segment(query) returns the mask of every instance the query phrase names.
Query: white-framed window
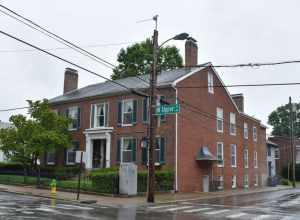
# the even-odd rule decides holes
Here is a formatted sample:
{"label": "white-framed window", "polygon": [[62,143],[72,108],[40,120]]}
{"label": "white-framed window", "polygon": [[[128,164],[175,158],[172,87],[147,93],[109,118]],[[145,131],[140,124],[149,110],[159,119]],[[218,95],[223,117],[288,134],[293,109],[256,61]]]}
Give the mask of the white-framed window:
{"label": "white-framed window", "polygon": [[230,127],[229,125],[230,129],[230,135],[236,135],[236,117],[235,113],[230,112]]}
{"label": "white-framed window", "polygon": [[254,179],[254,186],[258,186],[259,179],[257,174],[255,174]]}
{"label": "white-framed window", "polygon": [[257,129],[254,125],[253,130],[253,139],[256,143],[257,139]]}
{"label": "white-framed window", "polygon": [[224,154],[223,143],[221,142],[217,142],[217,155],[218,163],[218,167],[223,167],[224,165]]}
{"label": "white-framed window", "polygon": [[237,162],[236,153],[236,144],[231,144],[231,165],[232,167],[236,167],[236,160]]}
{"label": "white-framed window", "polygon": [[74,107],[69,107],[67,110],[67,117],[71,119],[71,121],[69,125],[69,130],[75,130],[79,128],[80,126],[80,108],[77,106],[72,106]]}
{"label": "white-framed window", "polygon": [[232,178],[232,187],[234,190],[237,186],[237,179],[236,175],[233,175]]}
{"label": "white-framed window", "polygon": [[214,93],[214,89],[213,74],[210,72],[208,72],[208,92],[212,94]]}
{"label": "white-framed window", "polygon": [[245,149],[244,152],[244,168],[248,168],[249,164],[248,155],[248,149]]}
{"label": "white-framed window", "polygon": [[105,103],[93,104],[91,106],[91,128],[96,128],[107,127],[108,125],[108,103],[103,102]]}
{"label": "white-framed window", "polygon": [[280,150],[278,148],[274,150],[275,155],[275,159],[280,159]]}
{"label": "white-framed window", "polygon": [[79,150],[79,142],[75,141],[73,142],[71,147],[66,149],[66,164],[69,165],[74,165],[76,162],[76,150]]}
{"label": "white-framed window", "polygon": [[133,100],[131,99],[127,99],[129,100],[123,100],[122,111],[122,125],[132,125],[133,121],[133,111],[134,113]]}
{"label": "white-framed window", "polygon": [[244,138],[247,139],[248,139],[248,125],[245,121],[244,123]]}
{"label": "white-framed window", "polygon": [[47,152],[46,155],[46,164],[49,165],[54,165],[55,163],[55,152]]}
{"label": "white-framed window", "polygon": [[248,174],[245,174],[244,177],[244,187],[247,188],[249,187],[249,183]]}
{"label": "white-framed window", "polygon": [[254,151],[254,168],[258,168],[258,164],[257,155],[257,151]]}
{"label": "white-framed window", "polygon": [[217,112],[217,132],[218,132],[222,133],[223,131],[223,119],[224,121],[223,116],[223,108],[217,107],[216,114]]}
{"label": "white-framed window", "polygon": [[132,137],[123,137],[121,138],[120,139],[120,162],[122,163],[131,162],[135,162],[136,160],[136,147],[137,143],[136,138]]}
{"label": "white-framed window", "polygon": [[222,190],[224,187],[224,180],[223,176],[217,176],[217,188],[218,190]]}

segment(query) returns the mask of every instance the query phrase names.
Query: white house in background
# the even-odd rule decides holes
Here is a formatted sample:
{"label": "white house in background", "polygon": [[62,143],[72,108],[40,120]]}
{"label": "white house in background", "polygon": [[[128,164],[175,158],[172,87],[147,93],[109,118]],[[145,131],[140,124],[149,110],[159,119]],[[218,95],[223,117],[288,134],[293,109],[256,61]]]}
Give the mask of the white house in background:
{"label": "white house in background", "polygon": [[275,143],[268,140],[267,143],[267,157],[268,175],[269,177],[273,177],[277,175],[276,168],[276,160],[279,159],[279,146]]}
{"label": "white house in background", "polygon": [[[7,128],[11,127],[13,125],[9,124],[11,123],[5,122],[0,121],[0,129]],[[0,162],[2,162],[6,161],[5,155],[4,155],[2,151],[0,151]]]}

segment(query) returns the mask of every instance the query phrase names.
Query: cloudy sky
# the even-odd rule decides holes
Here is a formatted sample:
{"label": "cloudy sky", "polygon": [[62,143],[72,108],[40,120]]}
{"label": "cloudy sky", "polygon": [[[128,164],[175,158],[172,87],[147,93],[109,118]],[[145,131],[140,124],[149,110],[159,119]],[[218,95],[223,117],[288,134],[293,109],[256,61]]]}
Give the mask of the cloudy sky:
{"label": "cloudy sky", "polygon": [[[120,1],[113,0],[107,1],[92,0],[86,1],[62,0],[28,0],[24,1],[16,0],[2,0],[1,3],[65,38],[81,46],[98,45],[87,49],[99,56],[113,63],[117,64],[116,60],[118,51],[128,43],[141,41],[151,36],[154,26],[152,21],[137,24],[137,21],[149,18],[159,13],[159,39],[162,41],[180,32],[187,32],[198,41],[199,51],[199,63],[210,61],[214,64],[232,64],[254,62],[270,62],[294,59],[300,59],[300,31],[298,27],[300,2],[296,0],[254,0],[250,1],[232,0],[190,0],[180,1],[176,0],[164,1],[155,0],[149,1],[140,0]],[[0,34],[0,62],[1,66],[0,77],[0,109],[25,106],[27,99],[51,98],[62,93],[63,89],[63,76],[64,70],[68,65],[48,56],[35,51],[22,51],[29,48]],[[260,119],[266,124],[268,114],[278,106],[287,103],[290,94],[297,103],[300,99],[299,86],[288,87],[240,88],[229,89],[233,93],[245,93],[245,109],[247,113]],[[225,84],[300,82],[300,63],[282,66],[253,68],[223,69],[217,69]],[[56,48],[62,45],[0,13],[0,29],[30,42],[43,48]],[[53,52],[108,77],[111,75],[111,70],[71,50],[57,50]],[[101,81],[102,80],[83,71],[79,71],[79,87]],[[0,120],[7,121],[11,114],[20,113],[25,111],[0,113]],[[183,56],[183,42],[176,42]]]}

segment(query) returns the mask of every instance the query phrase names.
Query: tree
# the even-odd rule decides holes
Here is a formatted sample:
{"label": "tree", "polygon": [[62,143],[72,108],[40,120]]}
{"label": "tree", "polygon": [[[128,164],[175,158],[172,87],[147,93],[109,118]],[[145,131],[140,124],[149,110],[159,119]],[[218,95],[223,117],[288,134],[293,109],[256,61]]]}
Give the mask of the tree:
{"label": "tree", "polygon": [[30,118],[28,119],[22,115],[18,115],[10,117],[10,121],[14,127],[0,130],[0,137],[1,145],[0,149],[4,152],[5,156],[10,160],[22,163],[24,168],[24,175],[26,175],[26,169],[29,167],[33,168],[34,166],[38,172],[38,184],[39,182],[39,173],[40,167],[38,162],[45,153],[66,148],[71,146],[71,137],[68,129],[69,119],[60,116],[51,110],[47,100],[33,102],[33,101],[28,100]]}
{"label": "tree", "polygon": [[[119,64],[113,71],[111,78],[114,80],[123,78],[131,76],[135,76],[147,74],[151,71],[151,66],[153,62],[153,46],[151,41],[152,40],[148,39],[140,43],[133,44],[133,45],[126,48],[127,49],[122,48],[118,55],[118,59]],[[182,67],[183,61],[182,57],[179,53],[179,49],[174,46],[161,47],[160,51],[158,61],[159,70],[171,70],[177,68]]]}
{"label": "tree", "polygon": [[[268,120],[268,124],[272,125],[273,126],[272,135],[283,136],[289,136],[290,134],[290,109],[289,104],[287,104],[279,107],[269,115]],[[294,135],[299,138],[300,136],[300,114],[299,110],[300,108],[300,103],[295,103],[297,112],[293,114],[294,130]]]}

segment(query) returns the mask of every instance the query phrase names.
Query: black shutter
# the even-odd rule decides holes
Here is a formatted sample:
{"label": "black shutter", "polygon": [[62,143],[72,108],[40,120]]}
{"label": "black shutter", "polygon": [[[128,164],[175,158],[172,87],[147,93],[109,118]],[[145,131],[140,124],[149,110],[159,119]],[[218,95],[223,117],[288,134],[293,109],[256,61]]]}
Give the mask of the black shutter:
{"label": "black shutter", "polygon": [[119,101],[118,104],[118,125],[122,125],[122,101]]}
{"label": "black shutter", "polygon": [[132,141],[132,161],[135,162],[136,162],[136,156],[137,144],[137,140],[135,137]]}
{"label": "black shutter", "polygon": [[165,153],[166,149],[165,151],[166,142],[166,138],[162,137],[160,139],[160,163],[163,164],[165,163]]}
{"label": "black shutter", "polygon": [[148,107],[149,107],[148,103],[149,99],[148,98],[144,98],[143,101],[143,122],[148,122]]}
{"label": "black shutter", "polygon": [[109,123],[108,124],[109,120],[109,104],[107,103],[105,103],[105,127],[106,127],[110,126],[108,125]]}
{"label": "black shutter", "polygon": [[137,123],[137,100],[133,100],[133,112],[132,121],[133,125],[135,123]]}
{"label": "black shutter", "polygon": [[81,121],[80,123],[81,115],[81,110],[79,106],[77,109],[77,129],[81,128],[80,127],[80,125]]}
{"label": "black shutter", "polygon": [[147,165],[148,161],[148,142],[145,147],[142,147],[142,163],[143,165]]}
{"label": "black shutter", "polygon": [[94,123],[95,123],[94,119],[95,111],[95,106],[96,105],[92,104],[91,109],[91,125],[90,123],[91,128],[94,128],[95,127]]}
{"label": "black shutter", "polygon": [[117,143],[117,161],[116,159],[117,163],[120,163],[121,157],[121,140],[122,139],[118,138]]}

